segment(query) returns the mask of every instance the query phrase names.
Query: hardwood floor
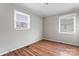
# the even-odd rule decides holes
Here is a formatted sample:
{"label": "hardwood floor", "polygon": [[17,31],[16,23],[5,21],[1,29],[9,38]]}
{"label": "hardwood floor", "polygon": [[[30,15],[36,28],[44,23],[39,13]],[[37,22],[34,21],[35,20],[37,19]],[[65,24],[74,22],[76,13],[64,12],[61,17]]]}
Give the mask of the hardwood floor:
{"label": "hardwood floor", "polygon": [[66,44],[56,42],[52,42],[47,40],[42,40],[33,44],[28,47],[24,47],[20,49],[18,49],[9,53],[5,54],[4,56],[79,56],[79,47],[74,46]]}

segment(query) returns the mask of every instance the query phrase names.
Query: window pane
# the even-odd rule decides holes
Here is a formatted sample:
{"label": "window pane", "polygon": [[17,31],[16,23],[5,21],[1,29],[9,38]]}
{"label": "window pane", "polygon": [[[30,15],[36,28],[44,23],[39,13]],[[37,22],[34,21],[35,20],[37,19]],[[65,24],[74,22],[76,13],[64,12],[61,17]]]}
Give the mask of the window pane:
{"label": "window pane", "polygon": [[74,27],[75,29],[74,25],[75,25],[74,19],[75,21],[74,16],[72,18],[72,14],[69,18],[69,16],[67,17],[68,16],[64,17],[61,17],[59,20],[60,24],[59,22],[60,29],[59,27],[60,31],[60,32],[64,32],[67,33],[65,32],[69,33],[73,33],[75,31]]}

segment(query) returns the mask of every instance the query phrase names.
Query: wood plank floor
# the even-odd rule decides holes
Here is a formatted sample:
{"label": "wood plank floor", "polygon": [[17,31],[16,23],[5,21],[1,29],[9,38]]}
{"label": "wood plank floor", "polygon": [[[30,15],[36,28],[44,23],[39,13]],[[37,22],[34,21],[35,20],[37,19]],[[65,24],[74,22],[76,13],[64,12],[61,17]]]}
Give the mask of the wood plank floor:
{"label": "wood plank floor", "polygon": [[11,52],[4,55],[2,56],[79,56],[79,47],[74,46],[66,44],[56,42],[52,42],[47,40],[42,40],[33,44],[28,47],[24,47]]}

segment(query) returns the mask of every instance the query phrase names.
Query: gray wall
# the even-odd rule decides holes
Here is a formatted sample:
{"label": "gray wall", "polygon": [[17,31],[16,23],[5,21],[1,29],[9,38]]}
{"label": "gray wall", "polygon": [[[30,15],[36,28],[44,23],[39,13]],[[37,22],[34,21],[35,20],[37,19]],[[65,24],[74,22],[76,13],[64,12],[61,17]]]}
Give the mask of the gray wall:
{"label": "gray wall", "polygon": [[[61,42],[74,45],[78,45],[79,47],[79,10],[72,10],[74,11],[70,11],[60,14],[51,16],[44,18],[43,23],[44,21],[43,27],[44,25],[43,33],[43,37],[46,39],[53,41]],[[59,24],[58,26],[59,16],[67,14],[72,14],[70,13],[75,13],[76,15],[76,29],[77,33],[75,34],[66,34],[60,33],[58,32],[58,28]]]}
{"label": "gray wall", "polygon": [[[5,53],[16,49],[21,47],[26,46],[33,43],[38,41],[42,39],[42,18],[34,15],[28,12],[28,11],[16,6],[9,4],[0,4],[0,55]],[[29,14],[30,14],[31,18],[31,28],[28,30],[21,31],[20,29],[20,31],[16,31],[14,28],[14,11],[15,9],[26,13]]]}

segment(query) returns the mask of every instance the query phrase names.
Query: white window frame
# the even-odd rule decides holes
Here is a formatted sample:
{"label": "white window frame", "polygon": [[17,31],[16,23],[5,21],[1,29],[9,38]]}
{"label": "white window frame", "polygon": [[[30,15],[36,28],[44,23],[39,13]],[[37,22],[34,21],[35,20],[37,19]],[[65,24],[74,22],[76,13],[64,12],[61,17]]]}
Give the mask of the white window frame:
{"label": "white window frame", "polygon": [[[76,14],[67,14],[69,15],[59,16],[59,25],[58,23],[59,27],[59,33],[71,34],[77,33],[76,32]],[[62,18],[69,17],[69,16],[73,16],[73,32],[61,32],[61,25],[60,27],[61,23]]]}
{"label": "white window frame", "polygon": [[[14,10],[14,28],[17,30],[25,30],[30,29],[30,15],[27,14],[16,10]],[[27,21],[29,22],[24,22],[28,24],[28,27],[24,28],[19,27],[21,28],[19,28],[15,25],[18,25],[16,23],[17,19],[16,18],[16,14],[18,14],[26,16],[28,18]]]}

